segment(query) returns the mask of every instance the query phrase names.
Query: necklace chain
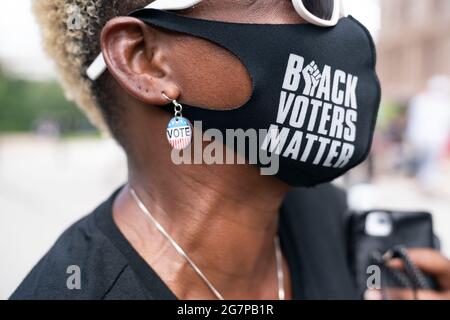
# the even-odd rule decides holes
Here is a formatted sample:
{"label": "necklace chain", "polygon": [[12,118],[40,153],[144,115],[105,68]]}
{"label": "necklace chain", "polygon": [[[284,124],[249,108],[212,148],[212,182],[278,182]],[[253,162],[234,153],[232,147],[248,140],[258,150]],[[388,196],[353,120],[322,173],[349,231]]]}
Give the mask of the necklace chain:
{"label": "necklace chain", "polygon": [[[169,234],[164,228],[155,218],[146,207],[138,196],[134,189],[130,187],[130,193],[135,201],[137,205],[140,210],[149,221],[153,223],[156,228],[166,239],[182,257],[186,260],[196,273],[205,283],[218,300],[224,300],[224,297],[222,295],[213,285],[199,268],[191,259],[188,255],[182,248]],[[278,300],[285,300],[284,277],[284,273],[282,263],[282,256],[279,238],[277,234],[274,240],[275,253],[276,257],[277,276],[278,284]]]}

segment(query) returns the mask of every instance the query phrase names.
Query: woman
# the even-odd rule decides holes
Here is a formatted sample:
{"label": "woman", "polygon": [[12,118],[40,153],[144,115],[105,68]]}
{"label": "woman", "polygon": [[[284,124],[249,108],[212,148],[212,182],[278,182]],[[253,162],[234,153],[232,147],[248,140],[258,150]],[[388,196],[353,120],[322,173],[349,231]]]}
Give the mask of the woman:
{"label": "woman", "polygon": [[[289,299],[359,299],[346,258],[344,226],[345,195],[327,183],[311,188],[295,188],[291,186],[310,186],[330,181],[361,161],[369,148],[379,96],[374,74],[371,47],[362,28],[348,19],[329,32],[311,26],[301,27],[305,22],[294,8],[291,1],[267,0],[262,1],[206,0],[175,14],[140,10],[127,17],[129,12],[148,5],[148,0],[110,1],[37,0],[35,6],[47,49],[55,60],[68,93],[87,113],[93,122],[112,134],[128,155],[129,181],[90,215],[67,230],[11,297],[15,299]],[[173,150],[182,149],[190,144],[171,135],[189,139],[194,131],[194,146],[201,130],[186,121],[178,128],[178,120],[202,120],[204,126],[224,132],[226,128],[272,128],[265,114],[275,115],[281,132],[295,131],[288,148],[281,150],[270,146],[276,139],[267,134],[258,145],[280,156],[279,171],[274,175],[261,175],[262,155],[257,156],[256,164],[175,164]],[[353,61],[347,61],[346,52],[338,53],[335,49],[341,47],[338,36],[351,47],[342,29],[348,28],[360,42],[355,44]],[[301,127],[301,113],[308,105],[313,110],[308,117],[312,132],[304,135],[293,129]],[[330,18],[330,1],[314,1],[316,8],[308,8]],[[100,63],[89,66],[100,51],[109,70],[103,73]],[[426,252],[439,265],[448,267],[448,261],[436,253]],[[363,100],[368,101],[365,112],[360,114],[361,122],[356,121],[356,109]],[[340,137],[345,143],[318,136],[322,122],[329,137]],[[299,32],[305,38],[304,50],[297,50]],[[237,158],[251,147],[238,151],[227,144],[223,150],[233,149]],[[288,118],[287,108],[298,111],[299,117]],[[354,127],[365,133],[356,137]],[[205,20],[227,22],[219,25]],[[305,140],[300,150],[300,134]],[[203,153],[209,141],[203,141]],[[340,72],[339,65],[349,68]],[[360,43],[365,49],[358,52]]]}

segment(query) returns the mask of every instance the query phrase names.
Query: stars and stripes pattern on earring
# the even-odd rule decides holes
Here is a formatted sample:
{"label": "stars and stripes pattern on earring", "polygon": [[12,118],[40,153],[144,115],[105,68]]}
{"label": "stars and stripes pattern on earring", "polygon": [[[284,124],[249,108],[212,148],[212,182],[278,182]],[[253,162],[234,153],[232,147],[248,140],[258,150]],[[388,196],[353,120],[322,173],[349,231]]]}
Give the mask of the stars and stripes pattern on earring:
{"label": "stars and stripes pattern on earring", "polygon": [[180,150],[184,149],[190,145],[192,138],[192,127],[190,123],[185,117],[176,116],[171,119],[167,127],[167,138],[171,146],[175,149]]}

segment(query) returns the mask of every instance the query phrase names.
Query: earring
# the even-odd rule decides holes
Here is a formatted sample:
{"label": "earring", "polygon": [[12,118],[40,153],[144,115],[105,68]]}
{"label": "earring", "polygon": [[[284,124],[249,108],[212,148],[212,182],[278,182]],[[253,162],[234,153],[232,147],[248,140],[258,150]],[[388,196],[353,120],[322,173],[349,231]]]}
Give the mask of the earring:
{"label": "earring", "polygon": [[177,100],[169,98],[163,91],[162,96],[172,103],[174,106],[174,117],[169,121],[166,132],[167,138],[173,149],[180,150],[184,149],[189,146],[192,140],[192,126],[189,120],[182,116],[183,107]]}

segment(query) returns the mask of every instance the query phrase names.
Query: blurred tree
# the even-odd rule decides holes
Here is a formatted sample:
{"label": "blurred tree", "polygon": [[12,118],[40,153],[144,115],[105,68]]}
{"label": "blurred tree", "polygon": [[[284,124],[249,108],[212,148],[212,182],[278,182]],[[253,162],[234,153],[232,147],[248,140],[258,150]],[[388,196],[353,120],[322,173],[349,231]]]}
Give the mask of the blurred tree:
{"label": "blurred tree", "polygon": [[77,107],[72,103],[66,100],[64,95],[59,85],[54,81],[47,81],[41,82],[18,79],[4,72],[0,68],[0,133],[28,131],[36,130],[37,126],[44,121],[50,121],[57,124],[62,134],[74,134],[82,132],[94,132],[93,128]]}

